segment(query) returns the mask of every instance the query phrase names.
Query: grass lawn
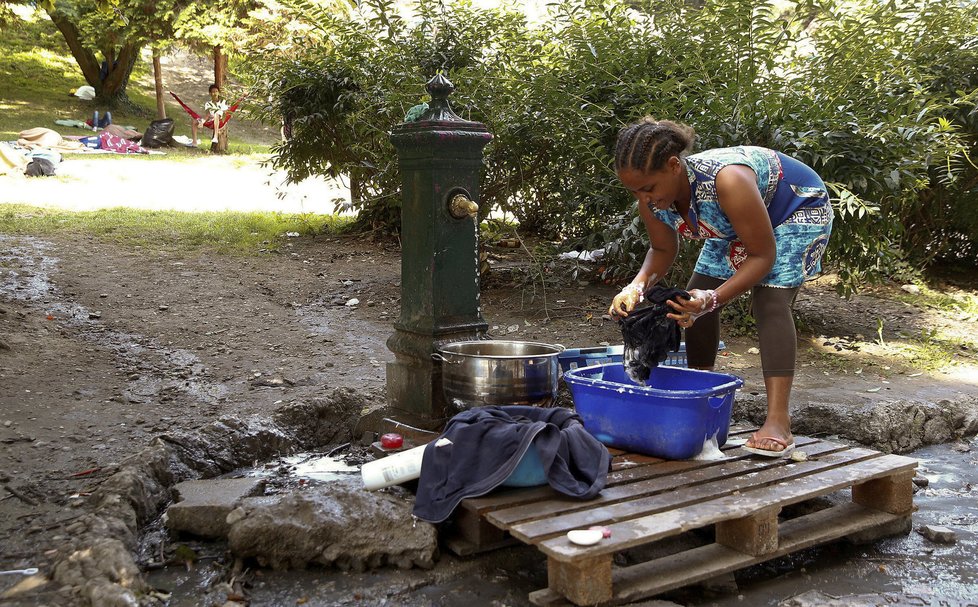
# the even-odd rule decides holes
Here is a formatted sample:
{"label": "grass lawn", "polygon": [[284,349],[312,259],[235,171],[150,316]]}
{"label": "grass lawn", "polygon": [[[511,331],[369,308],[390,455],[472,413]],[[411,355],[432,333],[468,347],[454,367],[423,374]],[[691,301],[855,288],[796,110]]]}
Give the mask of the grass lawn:
{"label": "grass lawn", "polygon": [[75,212],[22,205],[0,204],[0,233],[30,235],[34,236],[59,233],[84,234],[103,240],[130,247],[167,248],[172,251],[192,252],[203,249],[229,254],[253,254],[257,252],[277,250],[285,238],[342,232],[350,223],[350,219],[332,215],[271,213],[267,212],[190,212],[137,210],[122,207],[92,211]]}
{"label": "grass lawn", "polygon": [[[166,244],[171,249],[189,251],[207,249],[234,255],[276,250],[287,238],[342,231],[352,223],[350,217],[302,212],[196,212],[153,210],[117,207],[90,211],[72,211],[49,207],[48,201],[97,196],[93,192],[124,190],[138,197],[142,188],[133,176],[166,175],[156,189],[175,197],[191,191],[195,196],[243,198],[257,191],[241,191],[241,184],[253,184],[261,162],[269,157],[272,144],[278,139],[278,129],[249,120],[247,107],[237,111],[229,128],[229,156],[208,158],[211,131],[200,129],[200,148],[166,147],[163,155],[94,154],[65,156],[70,163],[114,163],[104,169],[85,173],[85,178],[62,174],[36,181],[6,175],[0,187],[25,194],[0,203],[0,234],[44,235],[58,233],[82,234],[132,247]],[[16,141],[21,131],[38,126],[53,129],[65,136],[92,134],[91,130],[55,125],[55,119],[86,120],[100,107],[72,95],[76,89],[86,83],[63,38],[42,10],[32,14],[22,5],[13,21],[3,27],[0,39],[0,141]],[[186,55],[168,56],[164,65],[165,87],[172,87],[192,106],[202,106],[212,74],[209,60]],[[135,65],[126,93],[139,109],[133,113],[112,110],[113,123],[143,131],[157,114],[151,59],[146,53]],[[213,194],[209,183],[192,181],[201,168],[190,163],[205,164],[222,172],[215,180],[227,179],[238,170],[249,171],[245,177]],[[176,134],[190,135],[189,116],[166,94],[167,114],[176,122]],[[118,175],[118,179],[104,184],[90,175]],[[155,174],[139,167],[148,163],[164,165]],[[60,183],[61,189],[51,190],[50,185]],[[331,191],[323,190],[321,196],[329,196]],[[191,181],[179,183],[184,176]]]}

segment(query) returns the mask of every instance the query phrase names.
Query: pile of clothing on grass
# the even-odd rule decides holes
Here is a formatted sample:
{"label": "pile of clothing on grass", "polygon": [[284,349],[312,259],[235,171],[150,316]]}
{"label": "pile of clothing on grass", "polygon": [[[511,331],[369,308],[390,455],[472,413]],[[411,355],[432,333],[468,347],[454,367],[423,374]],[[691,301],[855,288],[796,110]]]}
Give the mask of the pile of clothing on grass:
{"label": "pile of clothing on grass", "polygon": [[63,136],[56,131],[42,127],[31,128],[20,132],[16,141],[0,142],[0,175],[9,174],[25,174],[29,176],[51,176],[55,174],[57,167],[63,160],[63,153],[77,153],[160,154],[163,152],[152,151],[140,145],[143,134],[133,129],[117,125],[109,124],[96,133],[88,136]]}
{"label": "pile of clothing on grass", "polygon": [[6,142],[0,142],[0,175],[13,174],[23,174],[29,176],[50,176],[55,174],[55,168],[63,159],[58,151],[46,149],[27,150]]}
{"label": "pile of clothing on grass", "polygon": [[131,127],[125,127],[113,124],[110,112],[99,113],[95,111],[92,118],[85,120],[60,119],[55,121],[56,125],[80,128],[88,130],[107,132],[125,139],[138,142],[142,148],[153,149],[179,144],[185,146],[189,144],[189,139],[185,137],[186,143],[174,135],[174,121],[169,118],[153,120],[142,134]]}

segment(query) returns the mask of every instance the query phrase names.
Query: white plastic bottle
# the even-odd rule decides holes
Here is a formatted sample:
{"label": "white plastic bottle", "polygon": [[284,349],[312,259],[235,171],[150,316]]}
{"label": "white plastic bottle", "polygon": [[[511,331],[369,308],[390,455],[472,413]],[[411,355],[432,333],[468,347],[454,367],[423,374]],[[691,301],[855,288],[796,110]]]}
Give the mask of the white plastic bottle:
{"label": "white plastic bottle", "polygon": [[419,478],[420,474],[425,445],[414,448],[384,457],[380,459],[364,463],[361,468],[361,472],[365,488],[369,490],[374,490],[405,482]]}

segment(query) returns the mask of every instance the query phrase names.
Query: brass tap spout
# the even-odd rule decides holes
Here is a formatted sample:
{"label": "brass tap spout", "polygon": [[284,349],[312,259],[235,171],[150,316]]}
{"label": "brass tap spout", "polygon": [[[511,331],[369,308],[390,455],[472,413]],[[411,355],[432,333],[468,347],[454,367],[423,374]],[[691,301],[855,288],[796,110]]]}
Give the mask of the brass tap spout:
{"label": "brass tap spout", "polygon": [[451,198],[449,205],[450,214],[457,219],[462,219],[468,217],[473,217],[478,215],[479,209],[478,204],[469,199],[464,194],[457,194]]}

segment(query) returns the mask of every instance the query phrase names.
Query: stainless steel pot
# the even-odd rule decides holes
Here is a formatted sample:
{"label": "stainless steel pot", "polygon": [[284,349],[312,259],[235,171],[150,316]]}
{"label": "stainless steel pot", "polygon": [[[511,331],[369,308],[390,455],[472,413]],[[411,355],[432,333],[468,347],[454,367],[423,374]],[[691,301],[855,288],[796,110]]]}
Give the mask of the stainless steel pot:
{"label": "stainless steel pot", "polygon": [[560,370],[558,355],[564,350],[564,346],[532,342],[500,341],[491,340],[456,342],[444,345],[432,356],[442,362],[442,379],[445,399],[459,409],[490,405],[521,405],[544,406],[550,405],[556,397]]}

